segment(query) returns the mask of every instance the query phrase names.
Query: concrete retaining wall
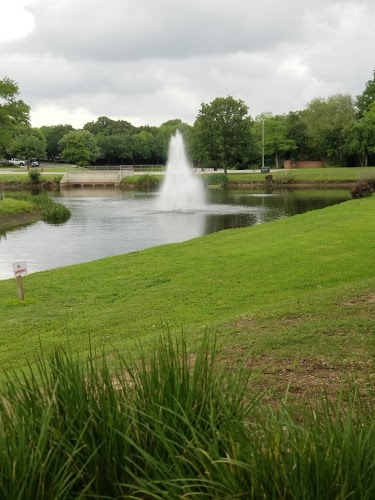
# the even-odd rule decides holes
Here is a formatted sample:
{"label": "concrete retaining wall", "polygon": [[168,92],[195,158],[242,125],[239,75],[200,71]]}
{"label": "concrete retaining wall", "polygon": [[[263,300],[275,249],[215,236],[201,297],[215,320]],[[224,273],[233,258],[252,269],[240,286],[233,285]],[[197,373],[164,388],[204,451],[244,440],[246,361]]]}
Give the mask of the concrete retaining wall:
{"label": "concrete retaining wall", "polygon": [[66,172],[61,181],[60,182],[60,188],[69,187],[86,187],[105,186],[119,186],[122,178],[127,176],[135,174],[129,170],[124,170],[122,171],[109,172],[107,171],[103,172],[99,171],[91,172]]}

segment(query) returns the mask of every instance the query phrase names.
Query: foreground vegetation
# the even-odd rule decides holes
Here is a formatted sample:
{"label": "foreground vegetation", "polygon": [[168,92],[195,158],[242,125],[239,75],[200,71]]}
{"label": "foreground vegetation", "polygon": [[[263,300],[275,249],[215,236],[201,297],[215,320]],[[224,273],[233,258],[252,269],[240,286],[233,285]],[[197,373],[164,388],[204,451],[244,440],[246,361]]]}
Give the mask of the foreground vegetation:
{"label": "foreground vegetation", "polygon": [[373,398],[360,399],[355,391],[346,403],[340,396],[334,406],[324,399],[320,408],[306,406],[297,420],[288,412],[286,399],[277,411],[261,405],[261,398],[249,392],[250,377],[239,369],[233,373],[231,365],[216,368],[215,344],[204,340],[193,359],[189,354],[184,340],[174,341],[165,335],[159,343],[154,342],[153,355],[139,354],[135,363],[125,350],[116,375],[110,370],[106,358],[92,351],[85,365],[69,353],[56,349],[49,361],[40,357],[34,370],[18,377],[11,373],[0,387],[0,496],[7,499],[133,498],[144,499],[211,498],[335,499],[340,498],[372,499],[375,494],[375,435]]}
{"label": "foreground vegetation", "polygon": [[11,195],[7,195],[0,201],[0,224],[3,226],[17,223],[17,215],[28,213],[34,218],[38,213],[42,218],[48,222],[57,223],[61,223],[67,221],[71,214],[69,209],[60,203],[58,203],[44,194],[34,195],[22,193],[12,193]]}

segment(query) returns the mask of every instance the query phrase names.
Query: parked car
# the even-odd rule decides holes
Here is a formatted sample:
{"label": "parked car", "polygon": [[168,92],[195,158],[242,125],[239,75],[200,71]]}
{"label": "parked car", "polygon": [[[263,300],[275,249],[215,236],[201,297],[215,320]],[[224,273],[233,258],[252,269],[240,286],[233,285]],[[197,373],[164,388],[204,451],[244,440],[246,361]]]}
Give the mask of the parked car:
{"label": "parked car", "polygon": [[25,161],[24,160],[20,160],[17,158],[11,158],[9,161],[9,163],[11,163],[15,165],[23,166],[25,165]]}
{"label": "parked car", "polygon": [[38,167],[39,165],[39,164],[38,160],[34,159],[32,159],[30,165],[32,167]]}

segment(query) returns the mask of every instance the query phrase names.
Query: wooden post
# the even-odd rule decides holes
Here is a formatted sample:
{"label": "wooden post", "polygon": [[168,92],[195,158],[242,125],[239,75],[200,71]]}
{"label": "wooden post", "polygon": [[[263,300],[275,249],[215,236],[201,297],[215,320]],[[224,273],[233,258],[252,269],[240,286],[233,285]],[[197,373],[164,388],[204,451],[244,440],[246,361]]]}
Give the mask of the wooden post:
{"label": "wooden post", "polygon": [[23,301],[24,299],[24,293],[22,280],[22,276],[17,276],[16,279],[17,283],[17,287],[18,295],[19,300]]}

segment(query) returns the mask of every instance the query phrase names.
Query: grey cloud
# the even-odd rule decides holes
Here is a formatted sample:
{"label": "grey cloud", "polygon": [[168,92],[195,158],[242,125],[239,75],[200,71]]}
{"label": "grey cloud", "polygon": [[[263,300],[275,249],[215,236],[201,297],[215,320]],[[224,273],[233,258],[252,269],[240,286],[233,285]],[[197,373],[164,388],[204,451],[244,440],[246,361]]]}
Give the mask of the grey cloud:
{"label": "grey cloud", "polygon": [[15,43],[14,48],[24,53],[36,51],[70,59],[89,60],[114,61],[157,58],[185,58],[245,50],[250,51],[268,50],[284,41],[288,42],[303,38],[305,30],[305,16],[307,7],[318,11],[321,6],[331,3],[316,0],[280,2],[279,0],[265,0],[261,3],[253,1],[233,0],[229,3],[225,2],[183,0],[178,2],[170,0],[105,0],[82,0],[78,2],[70,0],[55,0],[54,2],[42,1],[35,5],[32,10],[36,20],[36,29],[26,40]]}
{"label": "grey cloud", "polygon": [[128,120],[135,124],[159,124],[168,119],[178,117],[192,124],[202,102],[209,102],[218,96],[232,95],[245,101],[253,117],[264,111],[280,113],[302,108],[314,97],[340,92],[360,93],[374,68],[372,49],[375,45],[375,32],[362,26],[372,25],[375,19],[375,7],[372,0],[284,0],[265,0],[261,3],[247,0],[233,0],[229,3],[210,0],[170,1],[90,0],[40,0],[33,7],[37,27],[35,32],[23,40],[0,45],[1,68],[5,73],[19,83],[23,99],[35,109],[51,104],[70,110],[83,108],[93,116],[105,115]]}

